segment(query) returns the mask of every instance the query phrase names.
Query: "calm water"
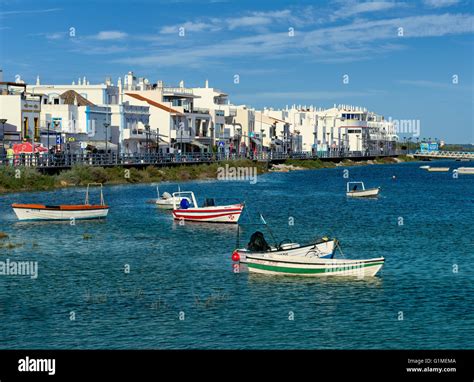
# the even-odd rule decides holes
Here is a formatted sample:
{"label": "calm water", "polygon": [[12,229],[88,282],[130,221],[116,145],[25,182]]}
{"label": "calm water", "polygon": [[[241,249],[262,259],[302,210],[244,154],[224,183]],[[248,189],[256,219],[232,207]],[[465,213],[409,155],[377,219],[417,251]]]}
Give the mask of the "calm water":
{"label": "calm water", "polygon": [[[346,200],[343,168],[262,175],[255,185],[242,182],[197,182],[182,184],[182,188],[194,191],[198,197],[211,196],[244,198],[248,206],[244,221],[255,220],[257,211],[262,212],[278,238],[305,241],[317,236],[328,235],[338,237],[348,258],[386,257],[386,263],[378,277],[364,280],[330,278],[312,279],[261,276],[233,272],[230,256],[236,241],[236,227],[188,223],[184,226],[173,223],[170,213],[159,211],[146,201],[157,196],[152,185],[113,186],[105,188],[105,199],[112,208],[106,222],[48,223],[18,223],[9,205],[13,202],[81,203],[84,195],[84,189],[65,190],[43,193],[25,193],[2,196],[0,204],[0,231],[10,234],[10,241],[21,246],[10,249],[0,248],[0,259],[38,261],[39,274],[36,280],[23,276],[0,276],[0,348],[238,348],[317,348],[367,349],[372,348],[474,348],[474,250],[473,246],[474,176],[465,175],[453,180],[451,173],[430,173],[419,169],[420,162],[396,165],[350,167],[350,180],[364,180],[367,186],[382,186],[382,194],[378,200]],[[473,163],[437,162],[452,168]],[[161,185],[159,191],[174,191],[177,187]],[[253,229],[244,227],[245,242]],[[131,272],[123,272],[127,263]],[[287,224],[292,217],[295,225]],[[72,311],[76,320],[70,320]]]}

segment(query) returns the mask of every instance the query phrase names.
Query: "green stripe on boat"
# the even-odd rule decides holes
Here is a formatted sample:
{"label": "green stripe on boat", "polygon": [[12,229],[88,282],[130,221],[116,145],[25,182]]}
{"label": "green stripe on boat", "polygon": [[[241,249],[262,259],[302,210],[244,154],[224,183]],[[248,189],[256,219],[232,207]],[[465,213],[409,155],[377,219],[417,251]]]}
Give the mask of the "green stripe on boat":
{"label": "green stripe on boat", "polygon": [[[264,270],[277,272],[292,273],[306,274],[327,273],[336,272],[357,270],[363,267],[360,265],[349,267],[342,267],[320,268],[316,269],[312,268],[296,268],[276,266],[260,264],[252,263],[247,263],[248,267],[253,268]],[[384,264],[384,262],[378,262],[376,263],[362,264],[364,268],[367,267]]]}

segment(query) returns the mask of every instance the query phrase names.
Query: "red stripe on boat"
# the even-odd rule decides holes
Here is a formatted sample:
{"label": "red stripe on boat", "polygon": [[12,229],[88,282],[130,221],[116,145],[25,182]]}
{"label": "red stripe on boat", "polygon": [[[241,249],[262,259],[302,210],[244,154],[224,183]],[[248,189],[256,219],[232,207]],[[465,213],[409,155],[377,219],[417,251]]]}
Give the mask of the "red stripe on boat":
{"label": "red stripe on boat", "polygon": [[242,213],[240,212],[228,213],[224,214],[197,216],[189,215],[191,216],[185,215],[177,215],[175,210],[174,212],[173,210],[173,214],[175,218],[183,218],[202,219],[207,219],[212,218],[229,216],[234,215],[239,215]]}
{"label": "red stripe on boat", "polygon": [[186,209],[177,209],[173,211],[177,212],[182,213],[182,212],[191,213],[208,213],[225,212],[229,212],[242,211],[243,207],[243,206],[239,207],[235,207],[224,209],[215,209],[211,210],[199,209],[192,209],[194,208]]}

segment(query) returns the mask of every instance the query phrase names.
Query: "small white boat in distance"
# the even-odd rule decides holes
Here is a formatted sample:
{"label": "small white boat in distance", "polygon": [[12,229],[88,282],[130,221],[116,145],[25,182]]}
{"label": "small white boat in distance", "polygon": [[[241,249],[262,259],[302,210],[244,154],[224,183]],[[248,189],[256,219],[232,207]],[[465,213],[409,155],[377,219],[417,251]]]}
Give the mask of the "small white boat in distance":
{"label": "small white boat in distance", "polygon": [[[98,183],[90,183],[87,187],[85,202],[83,205],[55,205],[33,204],[12,204],[12,208],[19,220],[55,220],[88,219],[97,219],[104,218],[108,215],[109,207],[104,202],[102,184]],[[100,185],[100,205],[93,205],[89,204],[89,187],[95,185]]]}
{"label": "small white boat in distance", "polygon": [[431,167],[428,165],[424,165],[419,167],[421,169],[423,169],[427,170]]}
{"label": "small white boat in distance", "polygon": [[448,172],[450,168],[448,167],[429,167],[427,170],[430,172]]}
{"label": "small white boat in distance", "polygon": [[194,193],[189,191],[184,192],[176,192],[172,194],[173,198],[173,215],[174,219],[179,220],[204,222],[219,223],[230,223],[237,224],[241,215],[244,205],[243,203],[219,206],[215,205],[214,199],[206,199],[204,205],[201,207],[198,206]]}
{"label": "small white boat in distance", "polygon": [[460,174],[474,174],[474,167],[460,167],[457,169],[453,170],[453,172]]}
{"label": "small white boat in distance", "polygon": [[346,193],[347,197],[377,197],[379,193],[380,189],[380,187],[366,189],[364,183],[362,182],[348,182],[347,184],[347,188]]}
{"label": "small white boat in distance", "polygon": [[174,198],[170,193],[166,192],[164,192],[160,198],[159,193],[158,191],[158,198],[156,201],[156,206],[161,209],[167,209],[172,210],[175,203],[178,205],[180,204],[181,200],[186,199],[190,204],[191,200],[188,198],[177,198],[175,201]]}

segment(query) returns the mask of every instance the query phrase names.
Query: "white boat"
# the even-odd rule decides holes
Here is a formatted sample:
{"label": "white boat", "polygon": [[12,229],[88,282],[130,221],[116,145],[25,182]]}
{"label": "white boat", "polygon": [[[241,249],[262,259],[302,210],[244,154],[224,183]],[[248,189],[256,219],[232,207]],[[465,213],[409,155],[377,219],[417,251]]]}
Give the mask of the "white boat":
{"label": "white boat", "polygon": [[158,196],[158,198],[155,203],[158,208],[163,209],[167,209],[172,210],[175,203],[179,205],[182,199],[186,199],[190,204],[191,200],[188,198],[176,198],[176,201],[175,199],[170,193],[166,192],[163,193],[161,197],[160,198],[158,186],[157,188]]}
{"label": "white boat", "polygon": [[203,206],[199,207],[193,192],[188,191],[184,192],[176,192],[172,194],[173,198],[173,215],[174,219],[179,220],[204,222],[221,223],[238,223],[240,216],[244,207],[243,203],[228,205],[224,205],[220,206],[216,205],[214,199],[206,199]]}
{"label": "white boat", "polygon": [[474,174],[474,167],[460,167],[454,170],[452,171],[459,174]]}
{"label": "white boat", "polygon": [[339,247],[336,239],[322,239],[310,244],[302,246],[296,243],[281,244],[276,247],[272,247],[267,244],[261,232],[255,232],[246,248],[236,249],[232,254],[232,261],[247,264],[249,272],[276,275],[316,277],[321,276],[343,276],[370,277],[375,276],[382,267],[385,261],[383,257],[362,260],[334,259],[335,249]]}
{"label": "white boat", "polygon": [[366,189],[364,183],[362,182],[348,182],[347,184],[347,188],[346,193],[347,197],[374,197],[378,196],[380,189],[380,187],[376,188],[372,188]]}
{"label": "white boat", "polygon": [[300,257],[315,256],[321,258],[331,258],[334,256],[337,242],[336,239],[331,239],[324,237],[306,245],[291,242],[287,243],[281,242],[280,244],[273,246],[268,245],[262,233],[257,230],[251,237],[247,247],[235,250],[232,257],[234,261],[238,261],[241,263],[247,263],[247,256],[257,256],[265,254],[269,254],[281,256],[286,256],[287,258]]}
{"label": "white boat", "polygon": [[432,172],[448,172],[450,168],[448,167],[429,167],[427,170],[427,171]]}
{"label": "white boat", "polygon": [[423,169],[427,170],[431,167],[428,165],[424,165],[419,167],[421,169]]}
{"label": "white boat", "polygon": [[[87,187],[85,203],[81,205],[55,205],[33,204],[12,204],[12,208],[19,220],[55,220],[88,219],[97,219],[104,218],[108,215],[109,207],[104,202],[102,184],[90,183]],[[89,204],[89,187],[93,185],[100,185],[100,205],[95,205]]]}

